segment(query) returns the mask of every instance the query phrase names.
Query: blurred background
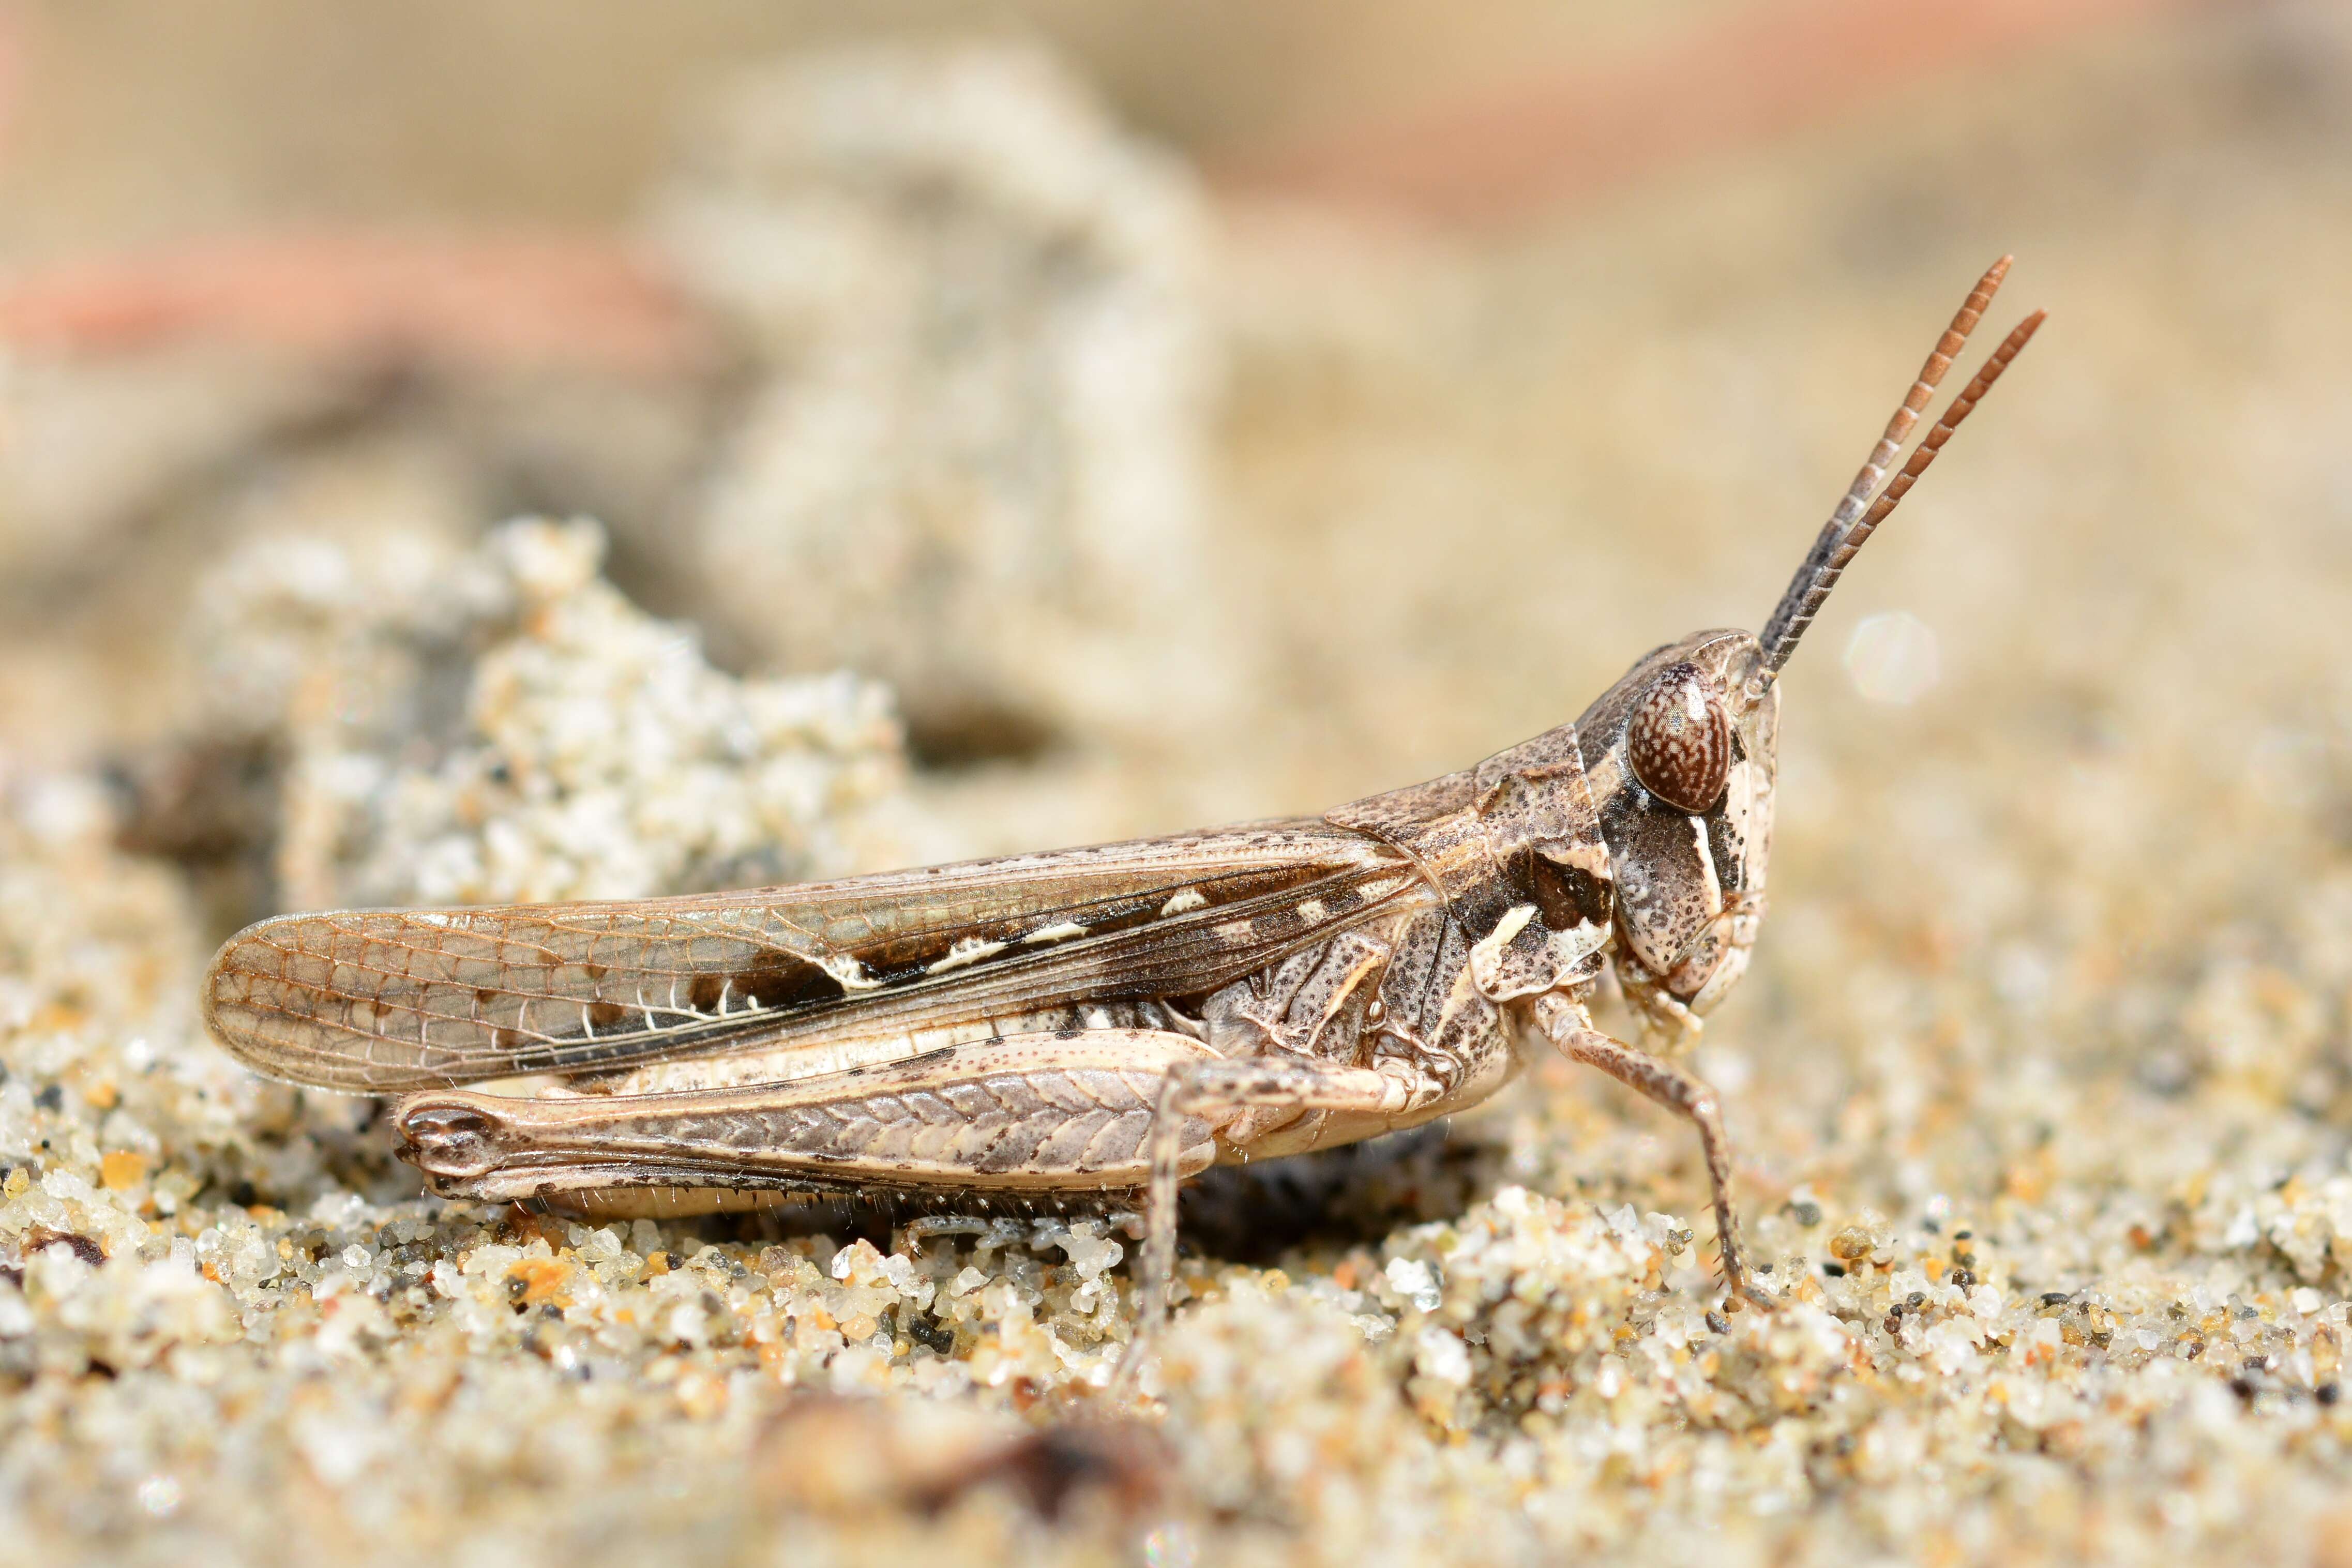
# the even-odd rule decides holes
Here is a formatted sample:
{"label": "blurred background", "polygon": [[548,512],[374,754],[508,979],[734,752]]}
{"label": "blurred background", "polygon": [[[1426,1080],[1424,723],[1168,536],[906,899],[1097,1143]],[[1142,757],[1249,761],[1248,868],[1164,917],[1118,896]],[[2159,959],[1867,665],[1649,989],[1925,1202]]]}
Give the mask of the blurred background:
{"label": "blurred background", "polygon": [[[34,763],[144,762],[132,808],[160,847],[216,858],[246,829],[198,817],[226,752],[253,778],[282,764],[289,690],[221,691],[263,637],[294,668],[322,661],[319,625],[352,618],[509,515],[593,516],[614,584],[738,675],[852,669],[890,684],[926,806],[893,829],[909,854],[990,848],[1310,808],[1467,761],[1571,713],[1635,652],[1700,623],[1756,625],[1966,280],[2015,250],[2015,300],[2054,308],[2054,332],[1842,595],[1792,680],[1797,808],[1824,738],[1902,751],[1925,729],[2095,726],[2112,687],[2173,709],[2167,684],[2218,662],[2251,682],[2306,675],[2246,639],[2338,607],[2352,482],[2330,431],[2345,411],[2347,22],[2336,5],[1994,1],[1927,16],[1838,0],[1688,0],[1638,10],[1584,5],[1109,7],[820,6],[429,5],[386,14],[247,0],[198,16],[100,4],[0,11],[0,749]],[[322,546],[345,586],[257,585],[295,539]]]}

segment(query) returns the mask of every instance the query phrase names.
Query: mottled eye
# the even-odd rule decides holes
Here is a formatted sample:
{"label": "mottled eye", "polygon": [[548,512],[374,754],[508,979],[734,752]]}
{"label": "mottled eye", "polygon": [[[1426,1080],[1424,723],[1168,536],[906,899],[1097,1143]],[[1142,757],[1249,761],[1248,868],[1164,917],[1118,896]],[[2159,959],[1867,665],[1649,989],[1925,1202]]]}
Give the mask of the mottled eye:
{"label": "mottled eye", "polygon": [[1696,815],[1709,809],[1722,797],[1732,756],[1731,722],[1694,665],[1682,661],[1664,669],[1634,708],[1628,730],[1628,756],[1635,778],[1657,798],[1677,810]]}

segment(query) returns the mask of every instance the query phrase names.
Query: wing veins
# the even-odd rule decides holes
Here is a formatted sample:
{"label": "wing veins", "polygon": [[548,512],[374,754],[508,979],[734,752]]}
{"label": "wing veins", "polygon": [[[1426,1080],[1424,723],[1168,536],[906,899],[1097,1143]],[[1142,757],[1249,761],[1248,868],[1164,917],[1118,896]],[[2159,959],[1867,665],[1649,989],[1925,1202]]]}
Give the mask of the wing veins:
{"label": "wing veins", "polygon": [[[1190,994],[1379,911],[1417,882],[1407,862],[1386,844],[1348,829],[1309,822],[820,885],[613,907],[600,922],[586,906],[286,917],[225,946],[207,984],[207,1018],[233,1049],[264,1072],[331,1087],[378,1090],[544,1071],[581,1071],[774,1046],[822,1036],[908,1026],[1064,999]],[[895,975],[882,989],[770,1005],[751,992],[720,1017],[679,996],[682,981],[719,976],[723,993],[764,963],[788,966],[856,955],[851,945],[822,932],[854,928],[876,946],[939,946],[1021,922],[1042,930],[1081,914],[1131,923],[1024,949],[1016,945],[940,974]],[[1164,903],[1186,890],[1229,889],[1262,877],[1272,889],[1165,915]],[[557,1034],[529,1027],[534,1002],[578,1002],[582,1031]],[[1266,920],[1317,898],[1344,906],[1321,921]],[[1031,872],[1025,888],[1004,886],[1002,869]],[[399,1016],[415,1018],[413,1040],[391,1030]],[[279,942],[276,927],[292,924],[295,939]],[[667,1005],[647,1001],[647,989],[667,992]],[[592,1005],[619,1010],[599,1025]],[[434,1044],[436,1028],[462,1037]]]}

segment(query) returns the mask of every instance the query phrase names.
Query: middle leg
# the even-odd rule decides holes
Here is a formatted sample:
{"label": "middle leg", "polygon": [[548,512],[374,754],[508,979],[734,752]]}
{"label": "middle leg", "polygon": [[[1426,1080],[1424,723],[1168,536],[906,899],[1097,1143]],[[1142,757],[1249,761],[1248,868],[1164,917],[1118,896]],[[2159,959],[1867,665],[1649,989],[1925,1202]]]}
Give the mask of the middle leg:
{"label": "middle leg", "polygon": [[1260,1057],[1234,1060],[1193,1060],[1169,1068],[1157,1098],[1150,1145],[1150,1173],[1135,1332],[1118,1373],[1119,1386],[1130,1384],[1166,1315],[1174,1270],[1178,1190],[1183,1175],[1181,1136],[1187,1125],[1223,1126],[1234,1113],[1255,1108],[1376,1115],[1403,1115],[1422,1102],[1406,1084],[1372,1069],[1301,1058]]}

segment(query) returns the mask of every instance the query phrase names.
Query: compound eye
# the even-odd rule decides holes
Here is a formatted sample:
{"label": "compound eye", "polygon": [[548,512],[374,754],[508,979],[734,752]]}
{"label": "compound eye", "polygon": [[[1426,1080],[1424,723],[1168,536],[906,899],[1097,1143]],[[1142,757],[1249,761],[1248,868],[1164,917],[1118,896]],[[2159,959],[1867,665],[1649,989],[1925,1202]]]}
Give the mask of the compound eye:
{"label": "compound eye", "polygon": [[1665,668],[1635,706],[1628,728],[1628,757],[1635,778],[1653,795],[1675,810],[1696,815],[1710,809],[1722,797],[1731,760],[1732,736],[1729,718],[1695,666],[1684,661]]}

